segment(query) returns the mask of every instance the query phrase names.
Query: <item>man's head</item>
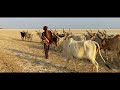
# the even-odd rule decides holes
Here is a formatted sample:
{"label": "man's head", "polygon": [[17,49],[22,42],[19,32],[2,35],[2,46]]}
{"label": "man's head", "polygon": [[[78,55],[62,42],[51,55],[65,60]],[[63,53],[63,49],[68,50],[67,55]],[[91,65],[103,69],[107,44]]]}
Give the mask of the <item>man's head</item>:
{"label": "man's head", "polygon": [[44,26],[43,29],[44,30],[46,31],[48,28],[47,26]]}

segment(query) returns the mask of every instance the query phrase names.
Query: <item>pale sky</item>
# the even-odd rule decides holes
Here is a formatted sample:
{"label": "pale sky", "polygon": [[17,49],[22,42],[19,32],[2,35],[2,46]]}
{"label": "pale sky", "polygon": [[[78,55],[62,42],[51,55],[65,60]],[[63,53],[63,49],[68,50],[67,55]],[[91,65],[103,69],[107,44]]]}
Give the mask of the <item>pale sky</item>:
{"label": "pale sky", "polygon": [[83,28],[87,29],[88,27],[88,29],[97,28],[95,29],[102,28],[120,28],[120,18],[99,18],[101,17],[97,18],[90,18],[84,17],[86,18],[80,17],[81,18],[77,17],[65,18],[61,17],[63,18],[57,17],[59,18],[50,17],[52,18],[42,17],[38,18],[37,16],[37,18],[33,17],[29,18],[25,18],[19,17],[21,18],[0,18],[0,28],[16,28],[20,29],[24,28],[29,29],[39,29],[43,27],[45,25],[49,26],[47,27],[53,29],[57,28],[55,29],[60,28],[80,28],[85,29]]}

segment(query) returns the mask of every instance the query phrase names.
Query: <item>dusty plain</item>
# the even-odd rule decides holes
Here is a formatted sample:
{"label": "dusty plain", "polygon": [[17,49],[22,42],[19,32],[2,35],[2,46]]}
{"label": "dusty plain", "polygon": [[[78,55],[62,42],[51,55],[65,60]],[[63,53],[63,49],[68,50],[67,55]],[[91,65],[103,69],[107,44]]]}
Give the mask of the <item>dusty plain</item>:
{"label": "dusty plain", "polygon": [[[75,70],[74,72],[74,66],[71,59],[68,65],[68,68],[64,69],[63,68],[64,65],[66,61],[66,59],[62,53],[59,53],[57,50],[56,52],[52,46],[50,46],[49,57],[49,59],[45,59],[44,57],[43,46],[40,42],[40,39],[36,34],[35,30],[43,32],[43,30],[41,29],[0,29],[0,72],[26,72],[49,73],[63,73],[76,72]],[[112,69],[113,70],[108,69],[104,64],[101,58],[100,57],[96,60],[99,64],[99,72],[103,72],[110,73],[120,72],[120,61],[116,58],[113,63],[110,60],[106,61],[108,64]],[[80,73],[84,72],[85,73],[91,73],[96,71],[94,70],[95,71],[92,70],[93,64],[87,60],[85,60],[83,59],[79,65],[78,63],[78,70],[77,72]],[[22,30],[26,31],[28,31],[27,30],[33,34],[33,38],[32,42],[27,41],[23,41],[21,40],[20,31],[24,31]],[[110,34],[120,34],[120,29],[99,29],[101,31],[105,30]],[[90,29],[71,29],[72,32],[76,34],[81,33],[86,33],[86,31],[84,30],[90,30]],[[98,29],[91,29],[94,32],[97,32]],[[56,29],[57,31],[62,32],[62,29]],[[70,29],[65,29],[65,31],[68,31]],[[104,53],[102,53],[102,54],[104,58]],[[53,28],[52,30],[54,30]]]}

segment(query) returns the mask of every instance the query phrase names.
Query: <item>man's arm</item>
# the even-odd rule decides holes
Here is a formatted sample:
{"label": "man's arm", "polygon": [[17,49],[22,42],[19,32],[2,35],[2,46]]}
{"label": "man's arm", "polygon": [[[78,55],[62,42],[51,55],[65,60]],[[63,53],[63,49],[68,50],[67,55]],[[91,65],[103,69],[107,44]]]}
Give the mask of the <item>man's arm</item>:
{"label": "man's arm", "polygon": [[43,31],[41,38],[43,41],[44,39],[44,33]]}

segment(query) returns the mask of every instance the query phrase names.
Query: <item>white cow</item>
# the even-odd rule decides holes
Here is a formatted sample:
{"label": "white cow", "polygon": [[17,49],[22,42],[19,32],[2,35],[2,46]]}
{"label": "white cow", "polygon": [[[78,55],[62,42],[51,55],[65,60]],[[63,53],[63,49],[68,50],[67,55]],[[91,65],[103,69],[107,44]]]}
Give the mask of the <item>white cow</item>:
{"label": "white cow", "polygon": [[32,41],[33,34],[31,34],[31,33],[27,31],[26,33],[25,31],[25,39],[29,41]]}
{"label": "white cow", "polygon": [[86,39],[86,37],[82,34],[72,34],[68,36],[72,37],[74,40],[79,41],[83,41],[81,40],[85,41]]}
{"label": "white cow", "polygon": [[[98,68],[99,66],[96,60],[96,55],[98,50],[99,52],[99,53],[106,66],[107,66],[104,59],[103,58],[100,51],[100,47],[98,43],[94,41],[90,40],[84,41],[76,41],[72,38],[68,38],[70,37],[66,38],[67,39],[63,41],[63,53],[66,54],[67,58],[67,61],[64,67],[64,69],[67,65],[70,59],[76,58],[77,59],[87,58],[88,59],[93,63],[96,68],[97,73],[98,72]],[[74,60],[75,70],[77,70],[76,65]],[[94,70],[94,67],[93,68]]]}
{"label": "white cow", "polygon": [[63,38],[58,38],[57,45],[56,49],[61,52],[62,52],[63,48],[63,42],[65,37],[61,37]]}
{"label": "white cow", "polygon": [[69,36],[70,37],[77,41],[85,41],[86,39],[86,37],[82,34],[71,34],[67,36],[66,34],[64,37],[60,38],[60,37],[56,35],[58,37],[57,46],[57,50],[59,50],[61,52],[63,49],[63,42],[65,38]]}

